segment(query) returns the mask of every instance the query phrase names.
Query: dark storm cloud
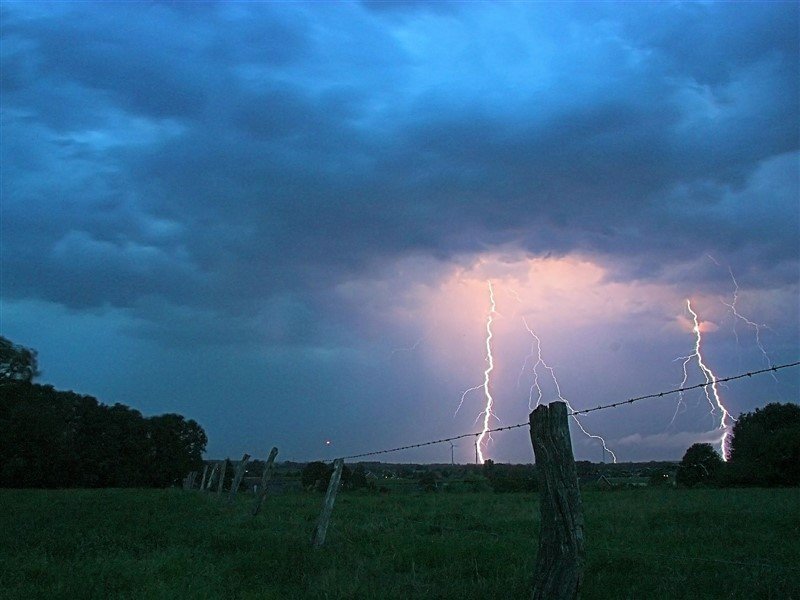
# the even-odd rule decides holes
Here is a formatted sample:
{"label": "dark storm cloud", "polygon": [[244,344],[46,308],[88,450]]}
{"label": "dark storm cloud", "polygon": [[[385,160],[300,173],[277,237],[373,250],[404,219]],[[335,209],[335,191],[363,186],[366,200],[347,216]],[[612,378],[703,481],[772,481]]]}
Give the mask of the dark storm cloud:
{"label": "dark storm cloud", "polygon": [[[375,6],[204,4],[6,6],[3,18],[3,179],[4,295],[45,299],[73,307],[111,305],[132,310],[148,323],[161,320],[209,331],[243,331],[269,306],[294,323],[310,320],[332,285],[394,258],[415,252],[448,259],[509,244],[537,253],[597,252],[619,264],[619,277],[706,277],[678,266],[716,248],[741,257],[769,283],[797,275],[798,11],[796,4],[680,5],[449,5],[435,8],[381,3]],[[287,342],[274,320],[262,328],[274,339]],[[151,308],[158,299],[172,306],[170,318]],[[313,329],[300,337],[323,336]]]}

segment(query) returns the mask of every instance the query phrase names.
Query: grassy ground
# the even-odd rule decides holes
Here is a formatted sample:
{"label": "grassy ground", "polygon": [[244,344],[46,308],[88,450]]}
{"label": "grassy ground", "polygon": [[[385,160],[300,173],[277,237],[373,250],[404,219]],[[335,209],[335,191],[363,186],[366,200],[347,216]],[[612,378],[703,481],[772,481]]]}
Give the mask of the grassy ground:
{"label": "grassy ground", "polygon": [[[318,495],[290,494],[268,498],[261,516],[249,516],[250,499],[242,497],[235,507],[198,492],[171,490],[109,490],[21,491],[0,490],[0,598],[281,598],[527,598],[538,535],[538,503],[536,495],[477,493],[402,494],[376,495],[340,493],[325,549],[313,552],[308,541],[322,500]],[[689,490],[649,489],[618,492],[584,492],[588,561],[582,598],[683,598],[800,599],[800,489]]]}

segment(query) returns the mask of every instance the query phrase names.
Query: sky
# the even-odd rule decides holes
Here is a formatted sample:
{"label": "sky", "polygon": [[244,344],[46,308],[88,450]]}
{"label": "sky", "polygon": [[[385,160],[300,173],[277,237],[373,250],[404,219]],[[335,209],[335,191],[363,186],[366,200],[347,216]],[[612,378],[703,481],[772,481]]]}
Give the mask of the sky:
{"label": "sky", "polygon": [[[482,430],[489,319],[494,427],[525,422],[538,397],[533,385],[537,372],[545,404],[559,392],[541,363],[534,374],[536,333],[543,357],[575,410],[680,387],[685,359],[696,348],[688,300],[698,319],[703,363],[720,378],[800,357],[800,50],[798,5],[795,3],[3,2],[0,7],[0,332],[11,340],[39,351],[40,382],[126,404],[149,416],[175,411],[205,427],[211,458],[280,451],[278,460],[324,460]],[[583,428],[602,437],[620,461],[679,460],[689,444],[709,441],[719,447],[721,410],[714,411],[700,389],[581,417]],[[721,401],[733,418],[770,402],[798,402],[800,398],[800,368],[718,386]],[[495,434],[482,454],[498,462],[532,462],[533,455],[526,427]],[[450,462],[448,443],[382,456],[392,462]],[[602,461],[603,447],[572,424],[576,459]],[[452,451],[458,463],[476,459],[472,440],[460,440]],[[688,386],[705,380],[695,358],[687,361]]]}

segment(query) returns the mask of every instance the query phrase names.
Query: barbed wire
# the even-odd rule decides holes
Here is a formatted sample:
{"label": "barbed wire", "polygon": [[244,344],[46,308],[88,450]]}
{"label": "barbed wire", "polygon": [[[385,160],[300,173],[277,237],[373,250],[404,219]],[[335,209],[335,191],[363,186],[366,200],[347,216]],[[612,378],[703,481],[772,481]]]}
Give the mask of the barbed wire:
{"label": "barbed wire", "polygon": [[717,378],[711,381],[690,386],[657,393],[649,394],[605,405],[600,405],[596,407],[574,411],[569,414],[573,415],[584,414],[596,411],[634,403],[642,400],[663,397],[669,395],[698,389],[721,383],[770,372],[775,372],[782,369],[798,366],[800,365],[800,361],[791,363],[766,368],[723,378]]}
{"label": "barbed wire", "polygon": [[[414,444],[388,449],[340,457],[345,460],[395,452],[408,449],[416,448],[449,442],[471,437],[476,437],[480,436],[482,432],[475,432],[462,434],[446,438]],[[488,430],[486,433],[493,433],[501,431],[523,427],[529,424],[526,422],[514,425],[506,426]]]}
{"label": "barbed wire", "polygon": [[[690,386],[677,388],[671,390],[643,395],[625,400],[590,408],[570,411],[569,415],[574,417],[578,415],[631,404],[648,399],[660,398],[670,395],[707,387],[719,383],[723,383],[770,372],[776,372],[783,369],[800,366],[800,361],[783,364],[723,378],[715,378],[714,380]],[[339,457],[346,460],[379,455],[455,441],[467,438],[480,436],[483,432],[472,432],[435,440],[386,449]],[[529,426],[529,421],[521,423],[490,429],[485,432],[490,434]]]}

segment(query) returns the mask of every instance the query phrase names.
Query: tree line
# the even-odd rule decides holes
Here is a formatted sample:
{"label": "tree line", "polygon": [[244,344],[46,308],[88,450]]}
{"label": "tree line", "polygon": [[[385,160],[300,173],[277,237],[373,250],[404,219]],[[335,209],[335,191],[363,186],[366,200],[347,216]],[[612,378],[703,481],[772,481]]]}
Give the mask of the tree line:
{"label": "tree line", "polygon": [[33,378],[38,374],[36,353],[0,336],[0,469],[0,487],[37,487],[52,488],[75,487],[165,487],[178,484],[189,471],[200,469],[207,440],[206,434],[200,425],[177,414],[144,417],[139,411],[118,403],[111,406],[100,403],[96,398],[33,383]]}
{"label": "tree line", "polygon": [[800,485],[800,406],[793,404],[772,403],[739,416],[732,430],[729,461],[724,462],[720,454],[708,443],[693,444],[686,452],[678,468],[676,475],[677,484],[684,487],[692,487],[697,485],[728,486],[754,486],[767,487]]}

